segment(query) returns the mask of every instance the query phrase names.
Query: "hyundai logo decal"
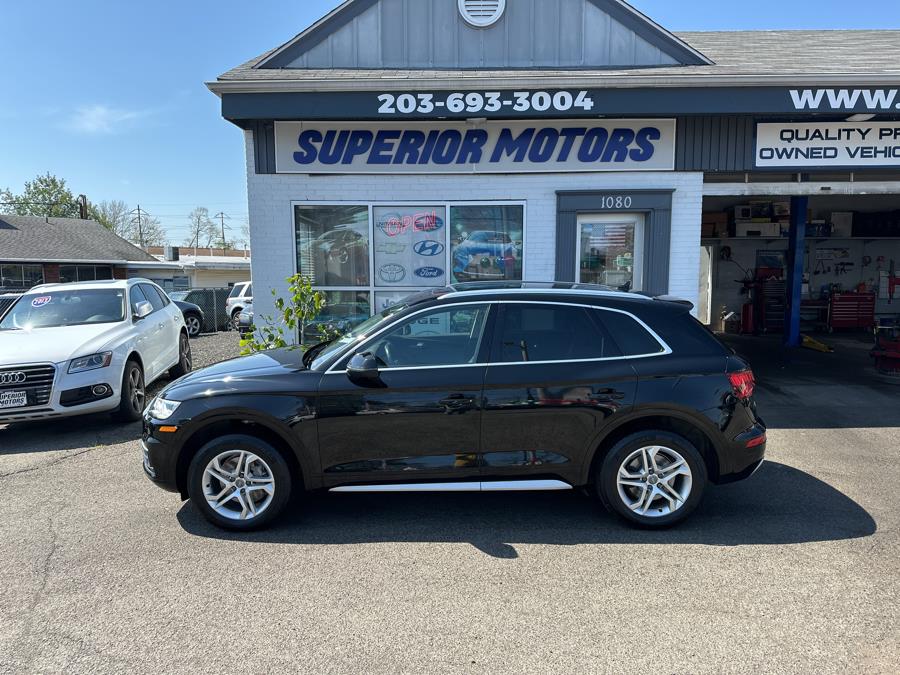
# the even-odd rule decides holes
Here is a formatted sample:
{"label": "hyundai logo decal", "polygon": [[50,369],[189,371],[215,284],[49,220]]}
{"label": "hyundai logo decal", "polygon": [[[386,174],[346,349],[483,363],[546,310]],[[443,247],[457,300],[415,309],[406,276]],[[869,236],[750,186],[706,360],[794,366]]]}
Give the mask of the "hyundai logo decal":
{"label": "hyundai logo decal", "polygon": [[444,269],[429,266],[416,269],[414,273],[418,277],[426,279],[434,279],[442,277],[444,274]]}
{"label": "hyundai logo decal", "polygon": [[378,273],[380,279],[386,283],[398,283],[404,280],[406,276],[406,269],[401,265],[394,263],[389,263],[381,266]]}
{"label": "hyundai logo decal", "polygon": [[414,248],[414,252],[418,255],[426,257],[432,257],[440,255],[444,250],[445,248],[443,244],[434,240],[424,240],[415,244]]}
{"label": "hyundai logo decal", "polygon": [[0,385],[7,385],[24,383],[27,378],[26,373],[19,371],[7,372],[0,373]]}

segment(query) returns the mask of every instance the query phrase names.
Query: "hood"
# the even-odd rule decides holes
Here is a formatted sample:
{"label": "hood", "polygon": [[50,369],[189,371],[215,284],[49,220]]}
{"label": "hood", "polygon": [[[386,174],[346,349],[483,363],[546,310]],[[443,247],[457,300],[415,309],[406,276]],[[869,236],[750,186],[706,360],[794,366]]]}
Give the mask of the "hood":
{"label": "hood", "polygon": [[181,401],[196,397],[235,393],[267,393],[281,391],[303,391],[303,386],[297,377],[310,372],[302,364],[302,350],[289,348],[271,350],[229,360],[193,372],[177,380],[164,389],[160,395],[168,400]]}
{"label": "hood", "polygon": [[128,322],[109,323],[34,329],[30,330],[0,330],[0,366],[39,362],[52,362],[58,364],[74,358],[101,352],[111,341],[130,330]]}

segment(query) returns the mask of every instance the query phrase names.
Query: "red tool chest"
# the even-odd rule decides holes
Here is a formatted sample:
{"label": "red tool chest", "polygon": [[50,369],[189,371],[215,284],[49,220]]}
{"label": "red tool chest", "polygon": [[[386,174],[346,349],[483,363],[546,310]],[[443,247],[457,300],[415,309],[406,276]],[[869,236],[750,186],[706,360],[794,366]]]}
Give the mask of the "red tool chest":
{"label": "red tool chest", "polygon": [[848,328],[872,328],[875,324],[875,310],[876,298],[874,293],[832,293],[830,300],[828,326],[829,330]]}

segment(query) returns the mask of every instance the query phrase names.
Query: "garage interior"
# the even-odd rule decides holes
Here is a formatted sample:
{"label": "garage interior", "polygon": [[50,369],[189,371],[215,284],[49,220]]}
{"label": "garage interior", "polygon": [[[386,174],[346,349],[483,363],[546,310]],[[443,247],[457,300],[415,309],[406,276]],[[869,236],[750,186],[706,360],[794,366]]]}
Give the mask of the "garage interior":
{"label": "garage interior", "polygon": [[[826,183],[798,197],[795,185],[774,186],[775,176],[763,175],[770,193],[754,188],[754,176],[749,173],[735,194],[707,195],[704,200],[698,317],[718,333],[764,338],[777,349],[785,345],[829,349],[836,345],[873,349],[882,355],[873,363],[881,374],[900,376],[900,190],[895,194],[885,193],[884,183]],[[802,262],[792,267],[792,239],[797,251],[802,251]],[[804,175],[784,175],[783,180],[801,181]],[[869,193],[864,186],[878,186],[878,194]],[[730,186],[721,185],[714,192],[727,192]],[[793,272],[801,278],[795,285]]]}

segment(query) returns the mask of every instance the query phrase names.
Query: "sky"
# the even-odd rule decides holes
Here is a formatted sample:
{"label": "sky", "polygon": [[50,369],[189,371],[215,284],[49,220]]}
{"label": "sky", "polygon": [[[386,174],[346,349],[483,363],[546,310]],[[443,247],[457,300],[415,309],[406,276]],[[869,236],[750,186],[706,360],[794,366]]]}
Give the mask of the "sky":
{"label": "sky", "polygon": [[[66,179],[74,194],[86,194],[92,202],[120,199],[161,219],[175,245],[188,236],[187,214],[197,205],[228,214],[234,236],[247,216],[244,150],[241,130],[220,118],[219,100],[203,84],[219,74],[282,43],[340,4],[339,0],[161,0],[126,2],[119,0],[2,0],[0,62],[5,64],[0,84],[0,186],[20,192],[25,181],[48,171]],[[899,0],[869,0],[861,4],[834,0],[756,0],[747,3],[718,0],[634,0],[633,5],[669,30],[900,28]]]}

